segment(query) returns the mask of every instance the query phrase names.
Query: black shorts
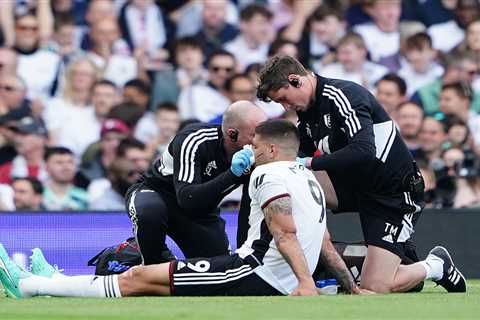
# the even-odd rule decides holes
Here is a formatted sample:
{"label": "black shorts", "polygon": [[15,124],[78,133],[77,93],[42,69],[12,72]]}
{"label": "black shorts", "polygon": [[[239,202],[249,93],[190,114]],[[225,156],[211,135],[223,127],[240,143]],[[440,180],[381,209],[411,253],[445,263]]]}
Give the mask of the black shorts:
{"label": "black shorts", "polygon": [[170,267],[169,271],[171,295],[178,296],[275,296],[283,294],[274,288],[254,273],[253,269],[259,265],[252,257],[248,256],[244,259],[240,258],[237,254],[207,258],[199,258],[175,261],[170,262]]}
{"label": "black shorts", "polygon": [[336,179],[331,179],[333,185],[338,199],[338,212],[359,212],[364,239],[366,244],[380,247],[394,253],[402,259],[406,258],[405,251],[405,242],[410,238],[414,231],[414,227],[419,218],[424,207],[423,194],[414,194],[410,192],[400,192],[383,195],[375,194],[360,190],[354,190],[349,183]]}

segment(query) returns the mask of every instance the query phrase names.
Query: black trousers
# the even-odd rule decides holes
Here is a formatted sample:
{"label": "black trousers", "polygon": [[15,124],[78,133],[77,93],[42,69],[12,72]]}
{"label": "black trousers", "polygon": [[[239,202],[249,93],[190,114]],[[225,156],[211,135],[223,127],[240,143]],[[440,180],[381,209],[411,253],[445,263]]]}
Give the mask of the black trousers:
{"label": "black trousers", "polygon": [[212,257],[229,253],[229,244],[225,229],[225,222],[220,216],[207,212],[203,214],[196,213],[195,218],[187,215],[186,211],[180,208],[174,196],[167,193],[161,194],[140,183],[129,190],[126,203],[129,216],[132,221],[135,234],[142,256],[145,265],[160,263],[168,261],[168,248],[165,243],[166,234],[172,238],[182,251],[186,258],[203,257]]}

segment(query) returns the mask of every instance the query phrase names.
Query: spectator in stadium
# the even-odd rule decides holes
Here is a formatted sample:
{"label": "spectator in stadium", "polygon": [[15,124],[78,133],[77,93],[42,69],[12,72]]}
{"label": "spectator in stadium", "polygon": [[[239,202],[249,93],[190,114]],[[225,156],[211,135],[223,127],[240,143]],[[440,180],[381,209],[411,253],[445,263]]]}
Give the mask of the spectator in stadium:
{"label": "spectator in stadium", "polygon": [[73,152],[67,148],[63,147],[48,147],[45,153],[45,160],[47,173],[49,178],[44,184],[43,203],[46,209],[54,211],[87,210],[89,201],[86,190],[74,186],[73,181],[77,170],[75,162],[75,156]]}
{"label": "spectator in stadium", "polygon": [[447,116],[455,116],[467,124],[472,135],[476,146],[480,146],[480,115],[470,109],[470,105],[473,98],[473,91],[468,85],[462,82],[452,82],[454,83],[444,84],[440,95],[439,110]]}
{"label": "spectator in stadium", "polygon": [[[91,38],[90,31],[95,22],[103,20],[112,18],[117,21],[117,11],[115,7],[114,1],[110,0],[93,0],[88,2],[88,5],[85,16],[85,20],[87,24],[87,26],[83,28],[80,42],[80,46],[82,50],[87,51],[91,50],[93,46],[93,41]],[[113,53],[123,55],[127,55],[131,54],[127,42],[123,38],[119,37],[114,41],[112,48]]]}
{"label": "spectator in stadium", "polygon": [[277,38],[270,46],[268,53],[268,57],[271,57],[277,54],[282,54],[292,56],[292,57],[299,58],[299,49],[296,43],[292,41],[280,38]]}
{"label": "spectator in stadium", "polygon": [[271,24],[272,14],[266,7],[258,4],[251,4],[242,9],[240,13],[240,20],[239,24],[240,34],[234,39],[224,44],[224,48],[235,56],[235,58],[238,63],[237,70],[243,72],[247,66],[253,63],[263,63],[266,61],[269,48],[274,39],[274,30]]}
{"label": "spectator in stadium", "polygon": [[6,47],[0,47],[0,65],[2,66],[0,69],[0,76],[9,75],[16,75],[17,73],[18,60],[18,56],[16,51],[10,48]]}
{"label": "spectator in stadium", "polygon": [[115,105],[110,111],[107,116],[107,118],[111,118],[120,120],[127,125],[131,132],[134,132],[137,125],[140,120],[144,114],[144,112],[142,108],[135,104],[130,102],[122,102],[122,103]]}
{"label": "spectator in stadium", "polygon": [[225,86],[226,90],[227,90],[230,101],[235,102],[241,100],[245,100],[255,102],[256,98],[255,93],[256,92],[255,85],[252,81],[247,75],[243,74],[235,74],[226,81]]}
{"label": "spectator in stadium", "polygon": [[154,158],[161,156],[177,133],[179,129],[180,123],[180,118],[177,106],[175,104],[167,103],[162,103],[157,106],[155,113],[155,118],[158,129],[158,135],[148,143],[148,153]]}
{"label": "spectator in stadium", "polygon": [[44,188],[41,182],[37,179],[33,177],[24,177],[22,178],[14,178],[12,182],[12,186],[14,194],[13,198],[15,209],[15,211],[45,211],[47,210],[42,203],[43,199],[43,192]]}
{"label": "spectator in stadium", "polygon": [[129,187],[134,184],[141,173],[141,171],[135,171],[135,167],[133,163],[125,159],[120,158],[116,158],[110,165],[107,170],[107,180],[109,183],[110,187],[104,189],[102,193],[91,202],[90,210],[103,211],[125,211],[125,201],[124,197]]}
{"label": "spectator in stadium", "polygon": [[270,9],[274,16],[272,22],[274,26],[279,32],[281,38],[296,42],[300,41],[303,32],[308,19],[314,11],[321,3],[323,1],[317,0],[312,0],[308,1],[286,1],[270,2]]}
{"label": "spectator in stadium", "polygon": [[471,52],[478,58],[480,58],[480,19],[476,19],[468,24],[464,41],[457,46],[454,51],[463,52],[467,51]]}
{"label": "spectator in stadium", "polygon": [[447,140],[447,136],[446,125],[442,122],[433,117],[428,117],[428,116],[424,118],[418,137],[418,140],[420,147],[416,154],[416,158],[425,160],[428,163],[435,159],[439,159],[441,155],[444,145]]}
{"label": "spectator in stadium", "polygon": [[429,84],[442,76],[444,68],[435,62],[437,54],[436,50],[432,47],[432,41],[430,37],[427,33],[422,32],[412,35],[406,39],[404,53],[406,60],[398,72],[398,75],[404,79],[407,79],[407,96],[410,97],[415,92],[422,87]]}
{"label": "spectator in stadium", "polygon": [[32,116],[32,112],[30,102],[26,97],[26,84],[20,77],[13,74],[0,75],[0,125],[11,121],[15,121],[27,116]]}
{"label": "spectator in stadium", "polygon": [[407,87],[404,79],[393,73],[390,73],[383,76],[376,84],[376,97],[378,101],[391,118],[395,121],[398,121],[397,114],[399,105],[406,100],[406,93]]}
{"label": "spectator in stadium", "polygon": [[[92,88],[97,80],[98,70],[95,64],[87,57],[83,56],[70,63],[65,74],[65,82],[63,86],[61,94],[47,102],[43,116],[50,134],[52,144],[66,147],[73,151],[76,156],[80,157],[88,145],[98,139],[98,128],[95,124],[95,111],[91,104],[91,98]],[[82,134],[77,133],[79,128],[83,129]]]}
{"label": "spectator in stadium", "polygon": [[[345,35],[346,29],[346,23],[344,19],[342,9],[326,5],[320,5],[309,18],[306,29],[299,44],[299,48],[301,61],[305,66],[312,68],[315,64],[319,65],[326,65],[334,62],[336,50],[339,39]],[[295,57],[289,53],[288,55]]]}
{"label": "spectator in stadium", "polygon": [[230,103],[225,89],[225,83],[229,77],[234,74],[236,67],[236,60],[232,54],[224,50],[219,50],[214,52],[207,60],[208,70],[208,85],[195,84],[185,88],[181,91],[178,102],[178,106],[182,120],[195,118],[201,121],[208,122],[224,112]]}
{"label": "spectator in stadium", "polygon": [[419,139],[418,135],[422,126],[423,118],[423,110],[417,105],[408,101],[400,104],[397,108],[396,116],[396,120],[398,127],[400,133],[405,143],[412,154],[415,158],[417,152],[420,147]]}
{"label": "spectator in stadium", "polygon": [[18,54],[18,65],[17,72],[20,77],[25,80],[27,87],[27,94],[30,99],[38,98],[42,99],[50,97],[54,89],[53,86],[60,63],[60,57],[55,53],[40,47],[40,42],[39,25],[37,17],[31,14],[26,14],[17,17],[15,21],[15,40],[14,49]]}
{"label": "spectator in stadium", "polygon": [[[445,66],[445,71],[442,77],[427,85],[420,88],[411,98],[411,100],[422,107],[426,115],[432,115],[439,111],[439,107],[440,93],[443,85],[458,81],[462,81],[471,86],[477,74],[479,69],[477,61],[474,55],[471,53],[466,52],[459,55],[450,55],[446,57]],[[474,92],[470,109],[478,113],[480,110],[480,92]]]}
{"label": "spectator in stadium", "polygon": [[203,0],[202,15],[202,28],[195,36],[203,46],[203,50],[204,56],[208,57],[214,52],[222,48],[225,43],[234,39],[238,34],[238,29],[233,25],[226,22],[226,13],[228,2],[228,0]]}
{"label": "spectator in stadium", "polygon": [[373,21],[368,23],[357,25],[352,29],[364,39],[368,51],[373,62],[381,64],[389,68],[391,72],[396,72],[400,68],[399,61],[400,37],[399,28],[399,24],[401,12],[401,0],[374,0],[367,3],[366,9]]}
{"label": "spectator in stadium", "polygon": [[163,12],[160,6],[152,0],[133,0],[125,3],[120,10],[119,19],[120,27],[123,37],[127,42],[132,53],[135,49],[139,49],[147,53],[150,59],[154,60],[161,57],[168,57],[168,53],[164,48],[168,47],[167,43],[174,37],[174,26],[169,19]]}
{"label": "spectator in stadium", "polygon": [[[129,190],[127,205],[141,252],[144,264],[154,264],[174,259],[165,243],[167,233],[177,243],[186,257],[202,256],[209,257],[227,253],[229,245],[224,228],[224,222],[218,215],[218,204],[223,198],[244,181],[243,170],[231,169],[231,156],[246,144],[251,143],[255,126],[266,119],[266,115],[253,103],[246,101],[238,101],[230,106],[225,113],[222,126],[205,124],[200,123],[186,127],[177,134],[162,157],[155,160],[136,185]],[[190,155],[186,154],[192,148],[197,151]]]}
{"label": "spectator in stadium", "polygon": [[137,75],[137,63],[135,59],[125,54],[119,54],[114,52],[114,44],[120,37],[120,33],[117,21],[114,17],[107,17],[96,21],[92,25],[89,34],[92,44],[91,49],[87,51],[87,56],[92,59],[99,69],[103,71],[100,77],[114,82],[117,86],[121,87],[128,81],[136,77]]}
{"label": "spectator in stadium", "polygon": [[[300,144],[300,162],[314,170],[326,193],[326,202],[332,210],[343,212],[359,211],[365,241],[368,246],[365,261],[361,274],[361,287],[379,293],[406,292],[431,276],[432,266],[424,262],[402,265],[402,259],[409,256],[414,261],[418,261],[410,239],[415,225],[423,208],[424,182],[412,156],[397,131],[394,123],[368,90],[352,82],[322,77],[308,72],[296,59],[286,56],[276,56],[269,60],[260,74],[257,95],[262,100],[274,100],[280,103],[288,110],[295,110],[299,118]],[[450,292],[457,291],[465,292],[465,281],[457,286],[446,277],[436,273],[435,280]],[[437,272],[443,269],[442,264],[437,264]],[[409,220],[407,226],[403,219]]]}
{"label": "spectator in stadium", "polygon": [[116,104],[120,103],[121,99],[117,86],[112,82],[108,80],[103,79],[98,81],[93,85],[92,92],[91,102],[94,108],[95,114],[96,123],[99,127],[94,131],[98,131],[98,137],[99,137],[101,125],[108,115],[111,110]]}
{"label": "spectator in stadium", "polygon": [[145,143],[152,139],[158,134],[158,129],[156,126],[154,113],[148,110],[151,92],[151,87],[149,83],[139,79],[133,79],[125,83],[123,90],[123,101],[126,103],[130,103],[137,106],[142,111],[142,116],[139,120],[135,128],[134,135],[135,137]]}
{"label": "spectator in stadium", "polygon": [[25,117],[18,121],[8,125],[9,129],[13,132],[13,141],[15,150],[17,154],[13,160],[6,162],[0,166],[0,183],[4,183],[11,184],[13,177],[35,177],[43,182],[47,179],[48,175],[45,169],[44,157],[45,149],[48,137],[48,132],[42,122],[31,117]]}
{"label": "spectator in stadium", "polygon": [[168,102],[176,104],[181,90],[193,85],[206,83],[208,74],[203,65],[204,57],[201,43],[194,37],[189,36],[181,38],[175,41],[172,53],[175,63],[176,68],[162,70],[154,73],[153,87],[150,106],[152,110],[159,104],[164,102]]}
{"label": "spectator in stadium", "polygon": [[463,149],[464,148],[472,149],[476,151],[475,148],[474,140],[469,129],[467,125],[464,121],[459,118],[455,116],[446,116],[447,130],[447,138],[448,142],[451,147],[455,147]]}
{"label": "spectator in stadium", "polygon": [[321,72],[326,77],[352,81],[365,87],[371,91],[373,91],[376,82],[388,72],[387,68],[381,65],[371,62],[367,60],[367,48],[361,36],[355,33],[348,33],[339,40],[337,47],[337,62],[324,66],[315,65],[314,69],[317,73]]}
{"label": "spectator in stadium", "polygon": [[[121,159],[125,160],[130,163],[129,167],[131,172],[130,180],[134,178],[134,181],[139,178],[141,173],[148,169],[151,159],[151,158],[145,145],[140,141],[132,137],[128,137],[122,140],[121,140],[116,150],[116,156],[114,160]],[[98,202],[103,203],[101,199],[106,193],[109,193],[108,189],[112,188],[112,177],[109,175],[112,165],[110,165],[107,170],[107,176],[95,179],[88,185],[88,195],[92,205],[98,209]],[[115,168],[114,175],[117,175],[120,171],[118,164]],[[123,210],[125,207],[125,203],[123,198],[125,192],[121,193],[123,201]]]}
{"label": "spectator in stadium", "polygon": [[59,70],[59,75],[65,69],[69,62],[73,60],[84,53],[78,46],[78,44],[76,41],[76,29],[74,17],[71,15],[60,15],[55,17],[54,24],[54,32],[48,44],[48,49],[54,52],[60,56],[62,61],[61,70]]}
{"label": "spectator in stadium", "polygon": [[126,138],[130,133],[129,127],[122,121],[117,119],[109,118],[103,122],[100,133],[99,149],[92,147],[92,149],[88,148],[82,158],[82,162],[80,168],[80,181],[79,185],[86,187],[92,180],[106,176],[106,170],[116,157],[116,151],[120,141]]}

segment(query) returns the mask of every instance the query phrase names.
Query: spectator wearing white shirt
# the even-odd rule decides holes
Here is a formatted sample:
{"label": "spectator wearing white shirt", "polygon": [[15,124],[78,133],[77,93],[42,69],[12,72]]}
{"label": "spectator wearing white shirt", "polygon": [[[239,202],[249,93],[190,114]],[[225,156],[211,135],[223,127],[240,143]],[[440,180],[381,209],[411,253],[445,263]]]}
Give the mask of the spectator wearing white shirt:
{"label": "spectator wearing white shirt", "polygon": [[238,63],[238,67],[239,71],[244,71],[247,66],[253,63],[263,63],[266,61],[269,48],[274,39],[274,30],[271,22],[273,15],[266,7],[256,4],[252,4],[244,8],[240,13],[240,22],[239,26],[240,30],[240,34],[233,40],[225,44],[225,49],[234,55]]}
{"label": "spectator wearing white shirt", "polygon": [[368,23],[355,26],[354,31],[361,35],[364,39],[372,61],[379,63],[386,66],[392,71],[398,70],[399,66],[399,56],[400,42],[399,23],[401,12],[401,0],[374,0],[365,7],[367,11],[373,19],[373,23]]}
{"label": "spectator wearing white shirt", "polygon": [[316,65],[315,71],[325,77],[348,80],[364,86],[371,91],[373,91],[376,82],[383,76],[388,73],[388,69],[382,65],[376,64],[367,60],[367,50],[364,42],[361,36],[352,32],[347,34],[338,42],[337,53],[337,58],[338,62],[334,63],[318,68]]}
{"label": "spectator wearing white shirt", "polygon": [[389,73],[381,78],[376,85],[376,97],[378,101],[393,120],[396,121],[397,119],[397,112],[398,106],[406,100],[406,83],[402,78],[395,74]]}
{"label": "spectator wearing white shirt", "polygon": [[60,57],[55,53],[39,47],[40,40],[39,29],[39,25],[37,17],[31,14],[25,14],[16,18],[15,25],[15,40],[14,49],[18,54],[18,65],[17,72],[25,81],[27,85],[27,96],[31,99],[39,98],[42,99],[50,97],[53,89],[53,85],[56,78],[60,62]]}
{"label": "spectator wearing white shirt", "polygon": [[230,103],[225,88],[225,83],[229,77],[234,74],[236,67],[236,61],[233,55],[227,51],[223,50],[217,50],[207,59],[208,73],[208,84],[204,85],[201,84],[189,86],[181,91],[178,104],[180,115],[182,120],[195,119],[205,122],[209,122],[224,112]]}
{"label": "spectator wearing white shirt", "polygon": [[443,75],[444,70],[442,66],[435,62],[437,55],[436,51],[432,46],[432,40],[428,34],[421,32],[413,35],[407,38],[405,44],[405,53],[406,60],[398,73],[407,83],[407,96],[409,97],[420,88],[434,81]]}
{"label": "spectator wearing white shirt", "polygon": [[102,70],[102,77],[113,82],[118,86],[121,87],[128,81],[136,77],[137,75],[137,63],[135,59],[125,54],[116,54],[113,49],[115,41],[120,38],[120,34],[118,24],[114,17],[108,17],[94,22],[89,33],[92,44],[92,48],[87,54],[95,63],[100,70]]}
{"label": "spectator wearing white shirt", "polygon": [[[65,83],[61,95],[48,101],[43,116],[50,134],[51,142],[56,145],[66,147],[73,151],[73,152],[78,159],[86,148],[90,144],[98,139],[98,127],[95,123],[95,111],[91,104],[91,94],[92,88],[96,81],[98,74],[98,70],[95,64],[89,59],[84,56],[70,63],[66,71],[65,78]],[[79,130],[83,131],[79,135]]]}

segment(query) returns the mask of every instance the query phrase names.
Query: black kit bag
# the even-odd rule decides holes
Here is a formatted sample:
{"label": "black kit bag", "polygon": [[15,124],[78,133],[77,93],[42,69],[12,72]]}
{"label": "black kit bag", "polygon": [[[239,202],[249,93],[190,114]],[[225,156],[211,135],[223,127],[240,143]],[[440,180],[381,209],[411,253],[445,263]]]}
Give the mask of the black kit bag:
{"label": "black kit bag", "polygon": [[126,240],[126,241],[114,246],[108,247],[104,249],[88,261],[88,266],[96,266],[95,275],[104,275],[119,274],[124,272],[133,266],[142,264],[142,260],[138,245],[133,237]]}

